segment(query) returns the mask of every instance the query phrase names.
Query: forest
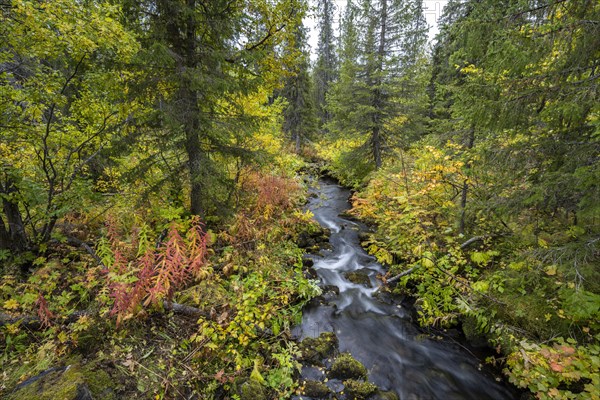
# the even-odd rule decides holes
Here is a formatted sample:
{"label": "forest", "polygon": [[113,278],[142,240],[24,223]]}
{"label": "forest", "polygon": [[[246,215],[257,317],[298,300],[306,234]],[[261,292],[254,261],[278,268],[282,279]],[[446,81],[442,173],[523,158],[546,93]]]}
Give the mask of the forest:
{"label": "forest", "polygon": [[[600,3],[594,0],[449,0],[439,21],[439,33],[430,41],[422,0],[346,0],[276,0],[0,0],[0,397],[8,399],[399,399],[403,396],[348,374],[339,392],[330,388],[320,395],[299,376],[311,350],[319,352],[324,345],[300,340],[292,333],[307,306],[324,297],[326,289],[310,270],[310,254],[321,254],[330,231],[321,227],[307,206],[318,177],[326,176],[352,191],[347,217],[370,227],[360,238],[362,247],[386,269],[377,279],[387,297],[409,301],[421,332],[435,337],[456,331],[467,347],[476,342],[488,349],[481,363],[503,375],[501,379],[521,399],[600,399]],[[307,19],[311,15],[317,20],[318,48],[309,48]],[[323,370],[350,356],[344,353],[332,365],[314,363]]]}

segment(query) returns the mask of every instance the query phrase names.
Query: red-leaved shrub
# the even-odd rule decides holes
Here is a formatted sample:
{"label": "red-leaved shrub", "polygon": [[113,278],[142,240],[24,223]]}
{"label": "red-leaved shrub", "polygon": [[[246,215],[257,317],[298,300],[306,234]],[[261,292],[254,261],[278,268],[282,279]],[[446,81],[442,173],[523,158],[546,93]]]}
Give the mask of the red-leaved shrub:
{"label": "red-leaved shrub", "polygon": [[190,222],[190,226],[184,237],[180,234],[181,226],[174,221],[170,226],[164,240],[157,246],[147,246],[140,255],[138,231],[134,231],[132,239],[128,241],[122,240],[117,228],[113,226],[114,222],[109,220],[107,237],[112,255],[113,262],[108,267],[107,280],[110,296],[113,300],[110,316],[116,316],[118,325],[125,319],[132,317],[142,307],[161,305],[163,300],[170,300],[175,291],[201,275],[202,270],[206,263],[207,245],[206,234],[198,217],[193,217]]}

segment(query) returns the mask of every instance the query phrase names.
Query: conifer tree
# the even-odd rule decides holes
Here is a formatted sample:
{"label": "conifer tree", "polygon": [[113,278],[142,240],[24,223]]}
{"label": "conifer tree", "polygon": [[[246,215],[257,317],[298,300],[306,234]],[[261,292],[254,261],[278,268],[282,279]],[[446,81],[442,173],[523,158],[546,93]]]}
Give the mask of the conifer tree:
{"label": "conifer tree", "polygon": [[330,119],[328,127],[329,131],[338,134],[342,132],[349,134],[356,134],[355,128],[356,104],[352,101],[357,84],[358,70],[359,50],[357,44],[359,40],[359,33],[357,25],[357,19],[359,14],[359,10],[353,2],[349,0],[346,6],[342,20],[340,24],[340,35],[339,60],[340,64],[339,79],[332,86],[330,94],[327,99],[327,108]]}
{"label": "conifer tree", "polygon": [[128,21],[136,27],[146,46],[143,68],[150,79],[161,83],[155,97],[157,116],[155,123],[160,125],[168,138],[164,143],[174,154],[176,165],[171,168],[174,172],[187,171],[189,186],[189,209],[192,214],[205,215],[209,206],[216,210],[219,203],[227,200],[234,180],[225,167],[228,162],[248,156],[249,152],[240,145],[251,130],[254,122],[246,113],[239,99],[269,85],[273,87],[280,80],[276,69],[281,70],[282,57],[276,50],[293,31],[304,10],[302,1],[278,1],[274,2],[217,0],[208,2],[165,0],[136,2],[124,0],[124,8]]}
{"label": "conifer tree", "polygon": [[315,130],[315,115],[313,101],[311,94],[311,82],[309,72],[309,55],[307,47],[307,41],[306,28],[301,25],[297,27],[292,48],[295,53],[295,62],[288,73],[289,75],[285,80],[280,95],[287,100],[287,105],[284,111],[284,131],[289,134],[289,138],[294,144],[296,153],[300,153],[303,137],[306,138]]}
{"label": "conifer tree", "polygon": [[[511,216],[533,209],[530,218],[544,218],[562,212],[575,225],[599,212],[591,199],[598,195],[597,186],[588,184],[597,176],[598,129],[597,118],[592,116],[597,112],[598,50],[599,26],[588,21],[599,20],[600,8],[588,2],[561,2],[540,4],[536,2],[506,1],[501,4],[490,1],[450,2],[434,54],[434,73],[430,92],[432,100],[432,114],[444,140],[449,139],[462,146],[466,176],[476,175],[479,182],[495,182],[489,187],[479,186],[475,194],[479,200],[477,207],[512,210],[502,217],[509,221]],[[467,183],[465,183],[461,202],[463,210],[466,204]],[[475,154],[479,164],[469,162]],[[461,217],[461,227],[470,224]],[[521,182],[520,190],[515,189],[515,182]]]}
{"label": "conifer tree", "polygon": [[426,39],[426,28],[422,11],[421,1],[402,2],[395,0],[380,0],[376,2],[365,0],[361,2],[361,24],[362,36],[358,78],[354,92],[356,101],[360,106],[356,120],[358,129],[369,135],[365,144],[368,148],[375,168],[381,168],[385,144],[390,145],[394,131],[392,121],[402,113],[408,113],[407,109],[403,110],[401,99],[405,96],[412,96],[409,82],[414,82],[417,68],[423,57],[423,49]]}
{"label": "conifer tree", "polygon": [[319,120],[321,126],[329,121],[330,117],[329,112],[326,106],[326,99],[332,84],[337,79],[337,61],[335,43],[336,41],[333,28],[335,7],[332,0],[317,0],[317,6],[319,35],[318,39],[317,58],[313,73],[314,81],[315,103]]}

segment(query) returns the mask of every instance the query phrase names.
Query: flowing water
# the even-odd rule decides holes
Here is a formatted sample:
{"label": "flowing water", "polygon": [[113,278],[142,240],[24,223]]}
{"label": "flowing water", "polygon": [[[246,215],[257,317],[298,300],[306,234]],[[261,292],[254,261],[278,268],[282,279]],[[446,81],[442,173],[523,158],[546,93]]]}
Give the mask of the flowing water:
{"label": "flowing water", "polygon": [[[339,295],[334,293],[326,304],[316,304],[305,308],[301,325],[295,328],[294,334],[301,338],[318,336],[322,332],[335,332],[339,340],[340,351],[349,352],[366,366],[369,372],[369,380],[384,390],[393,390],[403,399],[511,399],[515,397],[514,393],[480,370],[480,361],[463,348],[454,344],[436,340],[422,334],[411,320],[410,312],[398,305],[385,303],[373,296],[380,284],[376,277],[384,271],[381,265],[360,247],[359,232],[366,230],[365,225],[340,217],[341,213],[349,208],[349,191],[328,180],[320,180],[317,188],[312,189],[317,196],[312,198],[308,207],[322,226],[331,230],[330,243],[333,249],[324,251],[322,256],[313,256],[314,267],[323,285],[333,285],[339,288]],[[372,288],[350,282],[343,273],[357,271],[369,275]]]}

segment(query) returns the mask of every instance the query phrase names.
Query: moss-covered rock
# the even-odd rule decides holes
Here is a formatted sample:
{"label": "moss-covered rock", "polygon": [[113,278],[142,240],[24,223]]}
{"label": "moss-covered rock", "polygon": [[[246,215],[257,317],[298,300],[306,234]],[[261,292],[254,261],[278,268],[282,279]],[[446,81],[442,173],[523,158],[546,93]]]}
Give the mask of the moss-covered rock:
{"label": "moss-covered rock", "polygon": [[399,396],[395,393],[390,391],[382,391],[380,390],[376,392],[376,393],[369,397],[369,400],[399,400]]}
{"label": "moss-covered rock", "polygon": [[332,332],[324,332],[316,338],[306,338],[301,342],[299,347],[302,354],[301,359],[306,362],[316,365],[320,365],[323,359],[333,356],[337,350],[338,341],[336,335]]}
{"label": "moss-covered rock", "polygon": [[259,382],[255,380],[251,379],[241,385],[240,390],[240,400],[267,400],[267,395],[265,387]]}
{"label": "moss-covered rock", "polygon": [[368,382],[351,379],[344,381],[346,396],[351,400],[364,400],[379,390],[375,384]]}
{"label": "moss-covered rock", "polygon": [[103,399],[110,400],[117,399],[112,387],[112,381],[109,375],[104,371],[85,368],[78,364],[74,364],[66,367],[57,368],[53,368],[46,371],[21,383],[8,398],[10,400],[18,400],[22,399],[35,400],[80,400]]}
{"label": "moss-covered rock", "polygon": [[351,272],[347,272],[344,274],[347,279],[351,282],[357,284],[364,285],[369,288],[372,287],[371,282],[369,277],[365,272],[359,271],[353,271]]}
{"label": "moss-covered rock", "polygon": [[326,398],[332,391],[324,383],[317,381],[309,380],[304,383],[303,394],[309,397],[318,399],[322,398]]}
{"label": "moss-covered rock", "polygon": [[338,356],[331,367],[330,372],[330,376],[334,378],[343,379],[364,379],[367,375],[367,371],[364,365],[355,359],[348,353],[344,353]]}

